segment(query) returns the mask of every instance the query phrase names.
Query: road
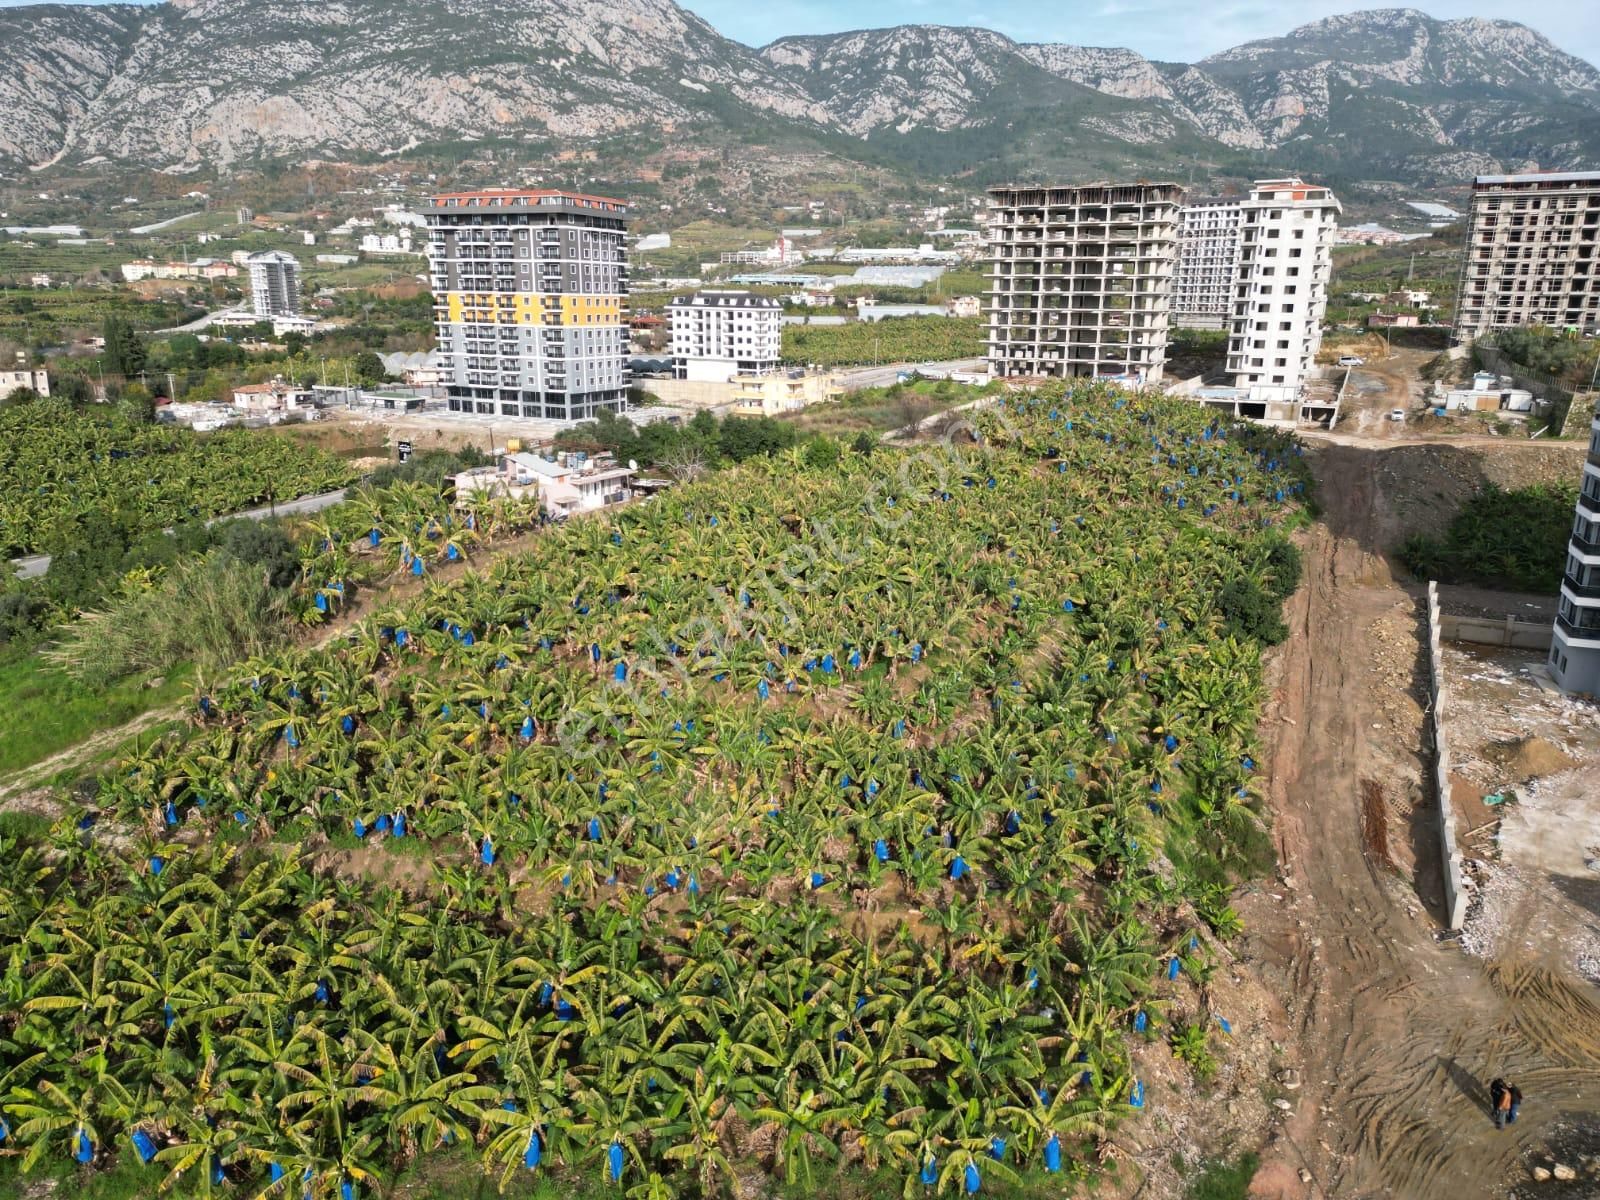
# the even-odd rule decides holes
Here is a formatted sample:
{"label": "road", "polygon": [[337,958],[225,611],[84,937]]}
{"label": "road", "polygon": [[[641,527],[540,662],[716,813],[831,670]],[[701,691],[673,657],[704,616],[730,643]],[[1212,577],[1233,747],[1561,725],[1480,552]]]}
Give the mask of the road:
{"label": "road", "polygon": [[149,331],[145,331],[153,334],[166,335],[183,332],[197,332],[209,327],[217,318],[246,311],[243,306],[236,306],[231,308],[223,309],[207,313],[195,320],[179,326]]}
{"label": "road", "polygon": [[137,235],[150,234],[170,227],[198,216],[204,216],[207,211],[203,209],[183,214],[150,224],[130,228],[127,233]]}
{"label": "road", "polygon": [[[317,512],[343,501],[346,496],[346,488],[326,493],[298,498],[280,503],[211,518],[206,522],[208,526],[224,520],[238,519],[261,520],[271,516],[300,515]],[[17,577],[23,579],[39,577],[48,571],[51,560],[49,555],[37,555],[11,560],[11,564]]]}
{"label": "road", "polygon": [[[1391,573],[1384,555],[1406,526],[1385,461],[1393,443],[1342,444],[1323,437],[1310,452],[1324,519],[1304,536],[1305,583],[1288,604],[1291,639],[1275,656],[1262,734],[1269,754],[1268,795],[1282,870],[1281,886],[1254,890],[1239,900],[1260,978],[1284,1003],[1277,1030],[1304,1082],[1267,1147],[1251,1195],[1268,1200],[1475,1200],[1502,1197],[1560,1142],[1593,1152],[1593,1082],[1600,1077],[1600,1008],[1582,986],[1541,960],[1521,930],[1538,927],[1538,911],[1512,913],[1500,957],[1481,962],[1434,935],[1439,890],[1434,801],[1425,783],[1426,663],[1416,601]],[[1493,1131],[1487,1109],[1487,1082],[1500,1074],[1540,1099],[1506,1134]]]}

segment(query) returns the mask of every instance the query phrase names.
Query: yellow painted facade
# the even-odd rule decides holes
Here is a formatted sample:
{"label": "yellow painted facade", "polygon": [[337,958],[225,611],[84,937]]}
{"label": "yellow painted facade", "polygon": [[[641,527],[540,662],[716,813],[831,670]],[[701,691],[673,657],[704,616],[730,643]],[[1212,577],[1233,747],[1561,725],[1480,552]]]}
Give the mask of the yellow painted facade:
{"label": "yellow painted facade", "polygon": [[468,321],[477,321],[548,327],[595,327],[618,326],[624,322],[625,300],[619,296],[563,295],[541,295],[530,293],[490,293],[446,292],[448,319],[452,324]]}

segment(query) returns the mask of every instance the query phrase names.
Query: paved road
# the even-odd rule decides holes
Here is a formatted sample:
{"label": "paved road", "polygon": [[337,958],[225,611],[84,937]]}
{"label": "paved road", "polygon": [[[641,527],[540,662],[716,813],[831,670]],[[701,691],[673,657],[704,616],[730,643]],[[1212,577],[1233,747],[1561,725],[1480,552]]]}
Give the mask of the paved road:
{"label": "paved road", "polygon": [[153,233],[170,227],[195,217],[205,215],[206,210],[202,209],[180,215],[146,225],[129,228],[128,233],[138,235]]}
{"label": "paved road", "polygon": [[[224,520],[237,519],[261,520],[274,515],[302,515],[320,511],[344,500],[346,496],[346,489],[339,489],[328,493],[298,498],[280,503],[216,517],[205,522],[208,526]],[[49,555],[37,555],[11,560],[11,564],[18,578],[27,579],[42,576],[48,571],[51,560]]]}
{"label": "paved road", "polygon": [[147,331],[152,334],[165,335],[181,332],[198,332],[210,326],[216,318],[246,311],[245,306],[235,306],[207,313],[195,320],[179,326]]}

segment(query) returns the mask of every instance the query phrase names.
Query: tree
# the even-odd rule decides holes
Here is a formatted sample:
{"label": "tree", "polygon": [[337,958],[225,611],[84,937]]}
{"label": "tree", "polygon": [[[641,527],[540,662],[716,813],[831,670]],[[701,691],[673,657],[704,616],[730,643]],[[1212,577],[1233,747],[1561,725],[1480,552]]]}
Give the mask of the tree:
{"label": "tree", "polygon": [[133,382],[127,384],[122,390],[116,405],[118,411],[130,424],[139,425],[149,424],[154,420],[155,410],[154,396],[143,383]]}
{"label": "tree", "polygon": [[102,331],[105,342],[104,363],[107,373],[129,378],[135,377],[144,370],[147,359],[147,350],[143,340],[125,319],[114,315],[106,317]]}
{"label": "tree", "polygon": [[841,457],[841,451],[838,443],[823,435],[818,435],[808,442],[804,451],[804,460],[807,466],[818,469],[823,469],[837,465]]}
{"label": "tree", "polygon": [[352,362],[352,370],[364,386],[373,386],[383,383],[389,378],[379,355],[370,350],[363,350],[355,356]]}
{"label": "tree", "polygon": [[286,353],[292,356],[298,356],[305,352],[308,341],[305,334],[298,331],[291,331],[285,335],[283,341]]}

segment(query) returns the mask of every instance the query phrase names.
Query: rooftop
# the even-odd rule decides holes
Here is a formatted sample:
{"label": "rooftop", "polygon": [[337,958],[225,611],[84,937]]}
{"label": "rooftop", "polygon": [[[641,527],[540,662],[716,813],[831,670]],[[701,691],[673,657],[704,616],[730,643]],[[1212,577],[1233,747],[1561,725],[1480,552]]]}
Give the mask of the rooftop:
{"label": "rooftop", "polygon": [[718,307],[741,308],[765,308],[776,309],[781,307],[780,301],[773,297],[756,295],[746,290],[735,289],[704,290],[690,295],[674,296],[669,307]]}
{"label": "rooftop", "polygon": [[482,207],[527,207],[565,203],[582,208],[597,208],[607,211],[626,212],[626,201],[581,193],[547,189],[484,189],[486,190],[443,193],[432,196],[432,208]]}
{"label": "rooftop", "polygon": [[1600,171],[1581,171],[1579,172],[1539,172],[1505,175],[1483,175],[1475,177],[1474,187],[1524,183],[1537,183],[1558,184],[1567,183],[1600,186]]}

